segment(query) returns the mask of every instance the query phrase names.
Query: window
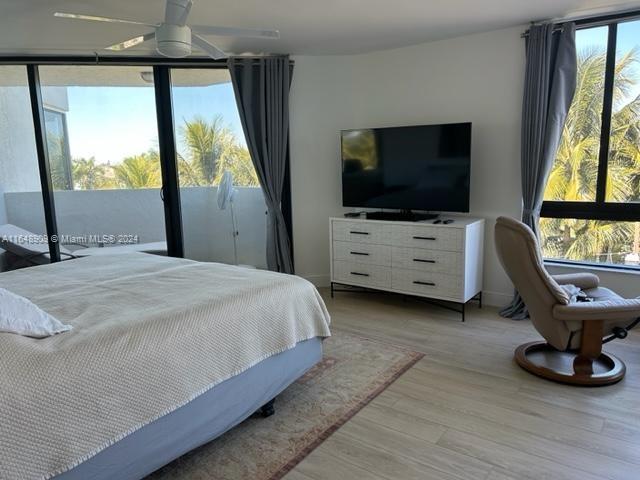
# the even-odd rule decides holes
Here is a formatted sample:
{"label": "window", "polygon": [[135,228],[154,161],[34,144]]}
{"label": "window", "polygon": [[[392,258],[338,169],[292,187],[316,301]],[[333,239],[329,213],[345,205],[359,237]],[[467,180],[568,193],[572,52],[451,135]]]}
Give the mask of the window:
{"label": "window", "polygon": [[153,74],[149,67],[64,65],[47,65],[39,67],[41,93],[45,109],[45,128],[52,183],[54,191],[58,231],[63,246],[80,254],[86,247],[107,247],[127,245],[134,243],[150,245],[149,250],[166,251],[163,205],[160,193],[161,179],[158,132]]}
{"label": "window", "polygon": [[[266,269],[266,205],[246,143],[228,69],[171,68],[171,89],[183,228],[185,257],[197,260],[251,265]],[[226,190],[220,186],[224,174],[231,177],[234,186],[233,190]]]}
{"label": "window", "polygon": [[612,20],[608,25],[578,29],[576,36],[578,67],[577,88],[566,122],[556,158],[548,179],[541,216],[540,229],[543,254],[547,258],[615,265],[638,266],[640,255],[640,20]]}
{"label": "window", "polygon": [[[266,268],[266,203],[247,147],[226,62],[200,59],[176,61],[109,56],[104,58],[32,57],[26,66],[23,57],[5,57],[0,68],[0,225],[9,223],[34,233],[40,243],[39,263],[63,260],[74,254],[78,256],[102,254],[111,247],[136,243],[145,244],[127,248],[188,258]],[[25,262],[0,247],[0,270],[28,266]],[[286,212],[290,207],[290,191],[286,182],[282,208]]]}

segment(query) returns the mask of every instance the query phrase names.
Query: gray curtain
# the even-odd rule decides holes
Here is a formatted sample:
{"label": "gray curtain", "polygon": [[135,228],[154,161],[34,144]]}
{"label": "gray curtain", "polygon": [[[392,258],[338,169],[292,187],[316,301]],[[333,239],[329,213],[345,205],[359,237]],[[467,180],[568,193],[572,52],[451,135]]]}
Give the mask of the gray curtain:
{"label": "gray curtain", "polygon": [[289,90],[292,71],[288,55],[256,58],[242,57],[230,57],[228,64],[240,117],[250,154],[260,182],[268,209],[267,232],[267,265],[270,270],[287,273],[293,273],[293,263],[291,253],[291,244],[281,207],[288,151],[289,125]]}
{"label": "gray curtain", "polygon": [[[554,32],[554,24],[531,25],[526,42],[526,63],[521,136],[521,177],[523,201],[522,221],[528,225],[537,235],[539,218],[546,183],[556,155],[566,117],[572,101],[576,86],[577,66],[575,39],[575,24],[571,23],[564,24],[561,31]],[[499,313],[504,316],[515,319],[525,319],[528,315],[524,304],[517,291],[512,302]]]}

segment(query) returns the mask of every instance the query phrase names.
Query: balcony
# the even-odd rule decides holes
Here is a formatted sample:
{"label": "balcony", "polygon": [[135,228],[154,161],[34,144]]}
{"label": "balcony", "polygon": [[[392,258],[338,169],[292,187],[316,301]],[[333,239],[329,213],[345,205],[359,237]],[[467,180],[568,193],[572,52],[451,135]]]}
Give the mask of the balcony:
{"label": "balcony", "polygon": [[[232,203],[223,210],[217,204],[218,186],[206,187],[184,187],[180,190],[182,210],[185,257],[195,260],[247,265],[266,269],[266,207],[260,187],[236,187]],[[163,242],[166,238],[163,207],[159,189],[139,189],[55,191],[55,197],[58,231],[62,237],[95,238],[104,236],[123,235],[136,236],[139,243]],[[44,219],[41,193],[37,191],[23,192],[7,192],[2,195],[4,207],[0,201],[0,223],[9,223],[38,234],[44,234]],[[69,250],[83,249],[79,245],[67,244]],[[98,243],[88,243],[88,247],[98,247]],[[114,245],[103,245],[107,249]]]}
{"label": "balcony", "polygon": [[[156,92],[152,66],[88,65],[47,65],[38,67],[45,129],[41,138],[46,147],[50,174],[46,180],[52,184],[55,203],[55,216],[62,245],[79,256],[85,247],[110,249],[114,244],[97,240],[104,236],[132,236],[139,244],[166,243],[164,207],[160,194],[162,179],[160,137],[172,137],[176,147],[176,175],[179,179],[180,197],[185,257],[196,260],[248,265],[266,269],[266,206],[246,144],[228,71],[220,68],[171,68],[171,93],[162,100],[172,103],[174,132],[160,131],[156,109]],[[11,224],[37,234],[45,234],[44,209],[33,116],[26,68],[22,66],[0,65],[0,225]],[[225,209],[218,208],[218,185],[227,173],[231,174],[235,191],[232,204]],[[39,260],[49,261],[43,253]],[[12,256],[3,254],[4,261]],[[47,251],[47,244],[39,248]]]}

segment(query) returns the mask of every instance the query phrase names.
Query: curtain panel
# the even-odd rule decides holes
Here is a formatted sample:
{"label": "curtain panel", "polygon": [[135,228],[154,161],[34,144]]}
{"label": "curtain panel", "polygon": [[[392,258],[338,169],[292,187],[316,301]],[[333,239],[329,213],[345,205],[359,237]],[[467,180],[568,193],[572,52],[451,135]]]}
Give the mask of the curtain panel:
{"label": "curtain panel", "polygon": [[[577,66],[575,39],[575,23],[565,23],[558,32],[556,24],[549,23],[540,25],[531,25],[526,41],[526,63],[522,118],[521,155],[522,219],[538,236],[538,222],[547,180],[555,158],[568,112],[572,102],[576,86]],[[511,303],[499,312],[503,316],[514,319],[523,319],[528,317],[526,308],[517,291]]]}
{"label": "curtain panel", "polygon": [[231,57],[228,61],[228,66],[231,77],[241,121],[250,154],[265,197],[268,211],[267,230],[267,265],[270,270],[286,273],[294,273],[290,238],[281,206],[288,158],[289,124],[289,91],[292,71],[288,55],[271,57]]}

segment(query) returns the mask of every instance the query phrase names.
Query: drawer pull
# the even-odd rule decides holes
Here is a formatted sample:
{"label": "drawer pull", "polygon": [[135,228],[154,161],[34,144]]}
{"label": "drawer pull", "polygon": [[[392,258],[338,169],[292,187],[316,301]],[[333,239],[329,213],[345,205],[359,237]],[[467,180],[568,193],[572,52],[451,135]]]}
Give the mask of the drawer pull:
{"label": "drawer pull", "polygon": [[413,239],[424,240],[430,240],[435,241],[436,239],[435,237],[431,237],[417,236],[413,236]]}
{"label": "drawer pull", "polygon": [[365,256],[369,256],[371,254],[364,252],[359,252],[351,251],[350,254],[355,255]]}
{"label": "drawer pull", "polygon": [[413,281],[414,284],[421,285],[431,286],[435,286],[435,283],[431,282],[415,281]]}
{"label": "drawer pull", "polygon": [[414,258],[413,260],[414,262],[429,263],[435,264],[436,262],[435,260],[431,260],[423,259]]}
{"label": "drawer pull", "polygon": [[350,231],[351,234],[362,235],[367,235],[371,234],[369,232],[357,231]]}
{"label": "drawer pull", "polygon": [[368,277],[369,275],[370,274],[355,272],[350,272],[350,274],[360,276]]}

